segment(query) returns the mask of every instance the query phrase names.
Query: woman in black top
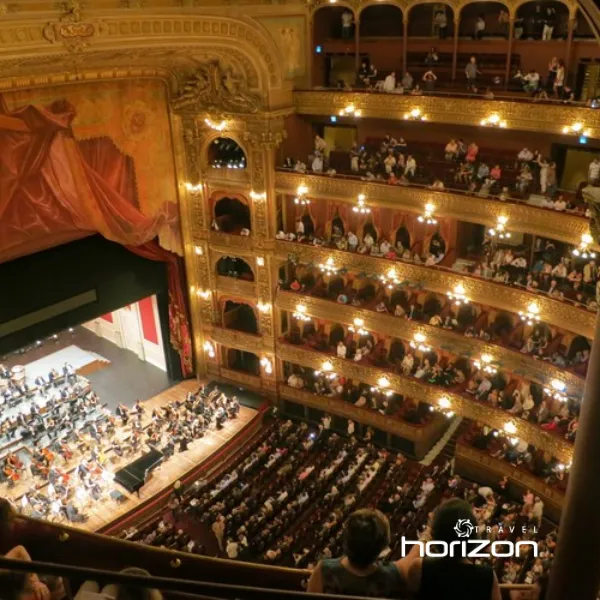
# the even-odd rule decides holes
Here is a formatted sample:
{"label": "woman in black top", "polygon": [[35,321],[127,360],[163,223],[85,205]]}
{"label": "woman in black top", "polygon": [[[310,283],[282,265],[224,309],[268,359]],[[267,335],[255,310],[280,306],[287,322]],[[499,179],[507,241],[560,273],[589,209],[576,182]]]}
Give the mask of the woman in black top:
{"label": "woman in black top", "polygon": [[[456,556],[444,558],[418,558],[412,561],[408,569],[408,584],[418,600],[501,600],[501,594],[496,575],[489,565],[476,565],[456,552]],[[439,506],[435,511],[431,531],[431,540],[446,542],[449,546],[452,541],[463,541],[477,537],[475,530],[469,531],[468,536],[459,537],[455,529],[459,520],[468,520],[474,527],[477,522],[468,503],[458,499],[452,499]]]}

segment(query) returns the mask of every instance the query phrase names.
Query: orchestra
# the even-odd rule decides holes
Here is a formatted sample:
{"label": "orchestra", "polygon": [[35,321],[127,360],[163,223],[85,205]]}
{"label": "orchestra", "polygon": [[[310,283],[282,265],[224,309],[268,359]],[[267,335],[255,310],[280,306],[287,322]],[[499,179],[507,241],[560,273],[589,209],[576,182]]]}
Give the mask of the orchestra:
{"label": "orchestra", "polygon": [[228,397],[215,386],[209,393],[202,385],[196,393],[188,393],[185,398],[148,411],[138,399],[132,409],[121,403],[117,407],[114,415],[103,405],[86,380],[76,374],[72,366],[65,362],[61,372],[53,368],[46,377],[38,375],[32,384],[26,382],[23,374],[19,381],[13,381],[11,371],[0,363],[0,447],[11,448],[9,452],[0,453],[0,485],[5,484],[10,488],[20,485],[27,492],[15,498],[18,510],[30,516],[54,520],[62,518],[78,523],[87,521],[86,510],[93,504],[109,498],[114,490],[112,464],[125,459],[134,460],[137,455],[151,448],[161,451],[166,459],[178,452],[185,452],[194,441],[200,439],[212,428],[221,429],[226,421],[237,417],[240,407],[238,399]]}

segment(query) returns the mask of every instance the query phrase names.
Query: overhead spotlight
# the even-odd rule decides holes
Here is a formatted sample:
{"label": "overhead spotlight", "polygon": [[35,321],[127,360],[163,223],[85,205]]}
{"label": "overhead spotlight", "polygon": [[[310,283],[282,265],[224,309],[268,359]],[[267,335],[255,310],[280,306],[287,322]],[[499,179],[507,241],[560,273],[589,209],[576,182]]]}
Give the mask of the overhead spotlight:
{"label": "overhead spotlight", "polygon": [[426,223],[428,225],[433,225],[437,224],[437,220],[434,217],[435,206],[431,203],[427,203],[424,208],[425,208],[424,214],[418,217],[418,221],[422,223]]}
{"label": "overhead spotlight", "polygon": [[496,237],[499,239],[508,239],[511,237],[511,233],[506,230],[506,225],[508,221],[508,217],[504,216],[499,216],[497,219],[497,224],[495,228],[490,228],[487,233],[492,237]]}
{"label": "overhead spotlight", "polygon": [[421,121],[425,121],[427,120],[427,116],[423,114],[422,113],[420,108],[414,108],[409,112],[404,114],[403,118],[406,120]]}
{"label": "overhead spotlight", "polygon": [[470,302],[469,298],[466,295],[466,291],[463,285],[459,283],[454,287],[452,292],[446,292],[449,299],[453,300],[456,306],[460,306],[466,304]]}
{"label": "overhead spotlight", "polygon": [[357,200],[357,206],[353,206],[353,211],[357,213],[363,214],[367,214],[371,212],[371,210],[366,204],[366,196],[363,194],[359,194]]}
{"label": "overhead spotlight", "polygon": [[578,247],[572,250],[573,255],[579,258],[588,259],[596,259],[596,253],[590,250],[590,247],[593,242],[593,239],[591,235],[587,233],[581,234],[581,241]]}
{"label": "overhead spotlight", "polygon": [[521,320],[525,321],[527,325],[531,326],[540,321],[540,315],[539,317],[540,310],[538,305],[532,302],[528,306],[525,312],[519,310],[519,313]]}

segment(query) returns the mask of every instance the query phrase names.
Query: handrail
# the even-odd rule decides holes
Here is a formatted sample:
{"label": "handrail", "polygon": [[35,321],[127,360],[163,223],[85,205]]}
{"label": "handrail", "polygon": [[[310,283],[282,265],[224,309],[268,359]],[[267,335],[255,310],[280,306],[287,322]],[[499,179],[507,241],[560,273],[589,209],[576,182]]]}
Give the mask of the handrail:
{"label": "handrail", "polygon": [[[196,592],[218,594],[217,598],[242,598],[250,600],[262,600],[266,598],[277,600],[282,597],[292,599],[305,599],[322,600],[326,598],[332,598],[332,595],[311,593],[303,591],[287,590],[189,580],[175,578],[135,575],[127,573],[88,568],[62,564],[36,561],[27,562],[0,557],[0,568],[7,570],[48,575],[72,577],[81,580],[105,581],[132,586],[177,592],[192,593]],[[533,591],[534,587],[526,584],[501,585],[502,591]],[[364,600],[364,597],[336,594],[333,598],[341,600]]]}

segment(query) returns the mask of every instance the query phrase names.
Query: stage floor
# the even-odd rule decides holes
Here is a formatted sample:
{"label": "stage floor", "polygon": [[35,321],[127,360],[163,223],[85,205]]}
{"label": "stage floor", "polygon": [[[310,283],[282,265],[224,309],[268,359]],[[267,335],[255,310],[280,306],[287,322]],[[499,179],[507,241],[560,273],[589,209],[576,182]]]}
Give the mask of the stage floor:
{"label": "stage floor", "polygon": [[[111,500],[96,501],[83,509],[89,518],[85,523],[70,523],[65,520],[60,522],[89,531],[97,531],[163,490],[170,487],[189,470],[196,466],[222,447],[246,426],[251,420],[257,416],[258,412],[245,406],[240,406],[240,412],[236,420],[227,420],[221,430],[212,429],[202,438],[190,443],[188,450],[184,452],[178,452],[155,470],[147,484],[140,491],[140,495],[131,494],[116,483],[115,488],[127,499],[119,504]],[[144,426],[149,422],[152,409],[176,400],[183,400],[188,391],[195,392],[200,384],[195,380],[189,380],[180,383],[142,403],[146,410],[144,417]],[[24,482],[9,490],[3,485],[0,493],[14,501],[18,505],[20,496],[27,491],[29,483]],[[140,452],[112,462],[110,470],[114,472],[130,463],[144,453]],[[67,469],[76,467],[68,464]]]}

